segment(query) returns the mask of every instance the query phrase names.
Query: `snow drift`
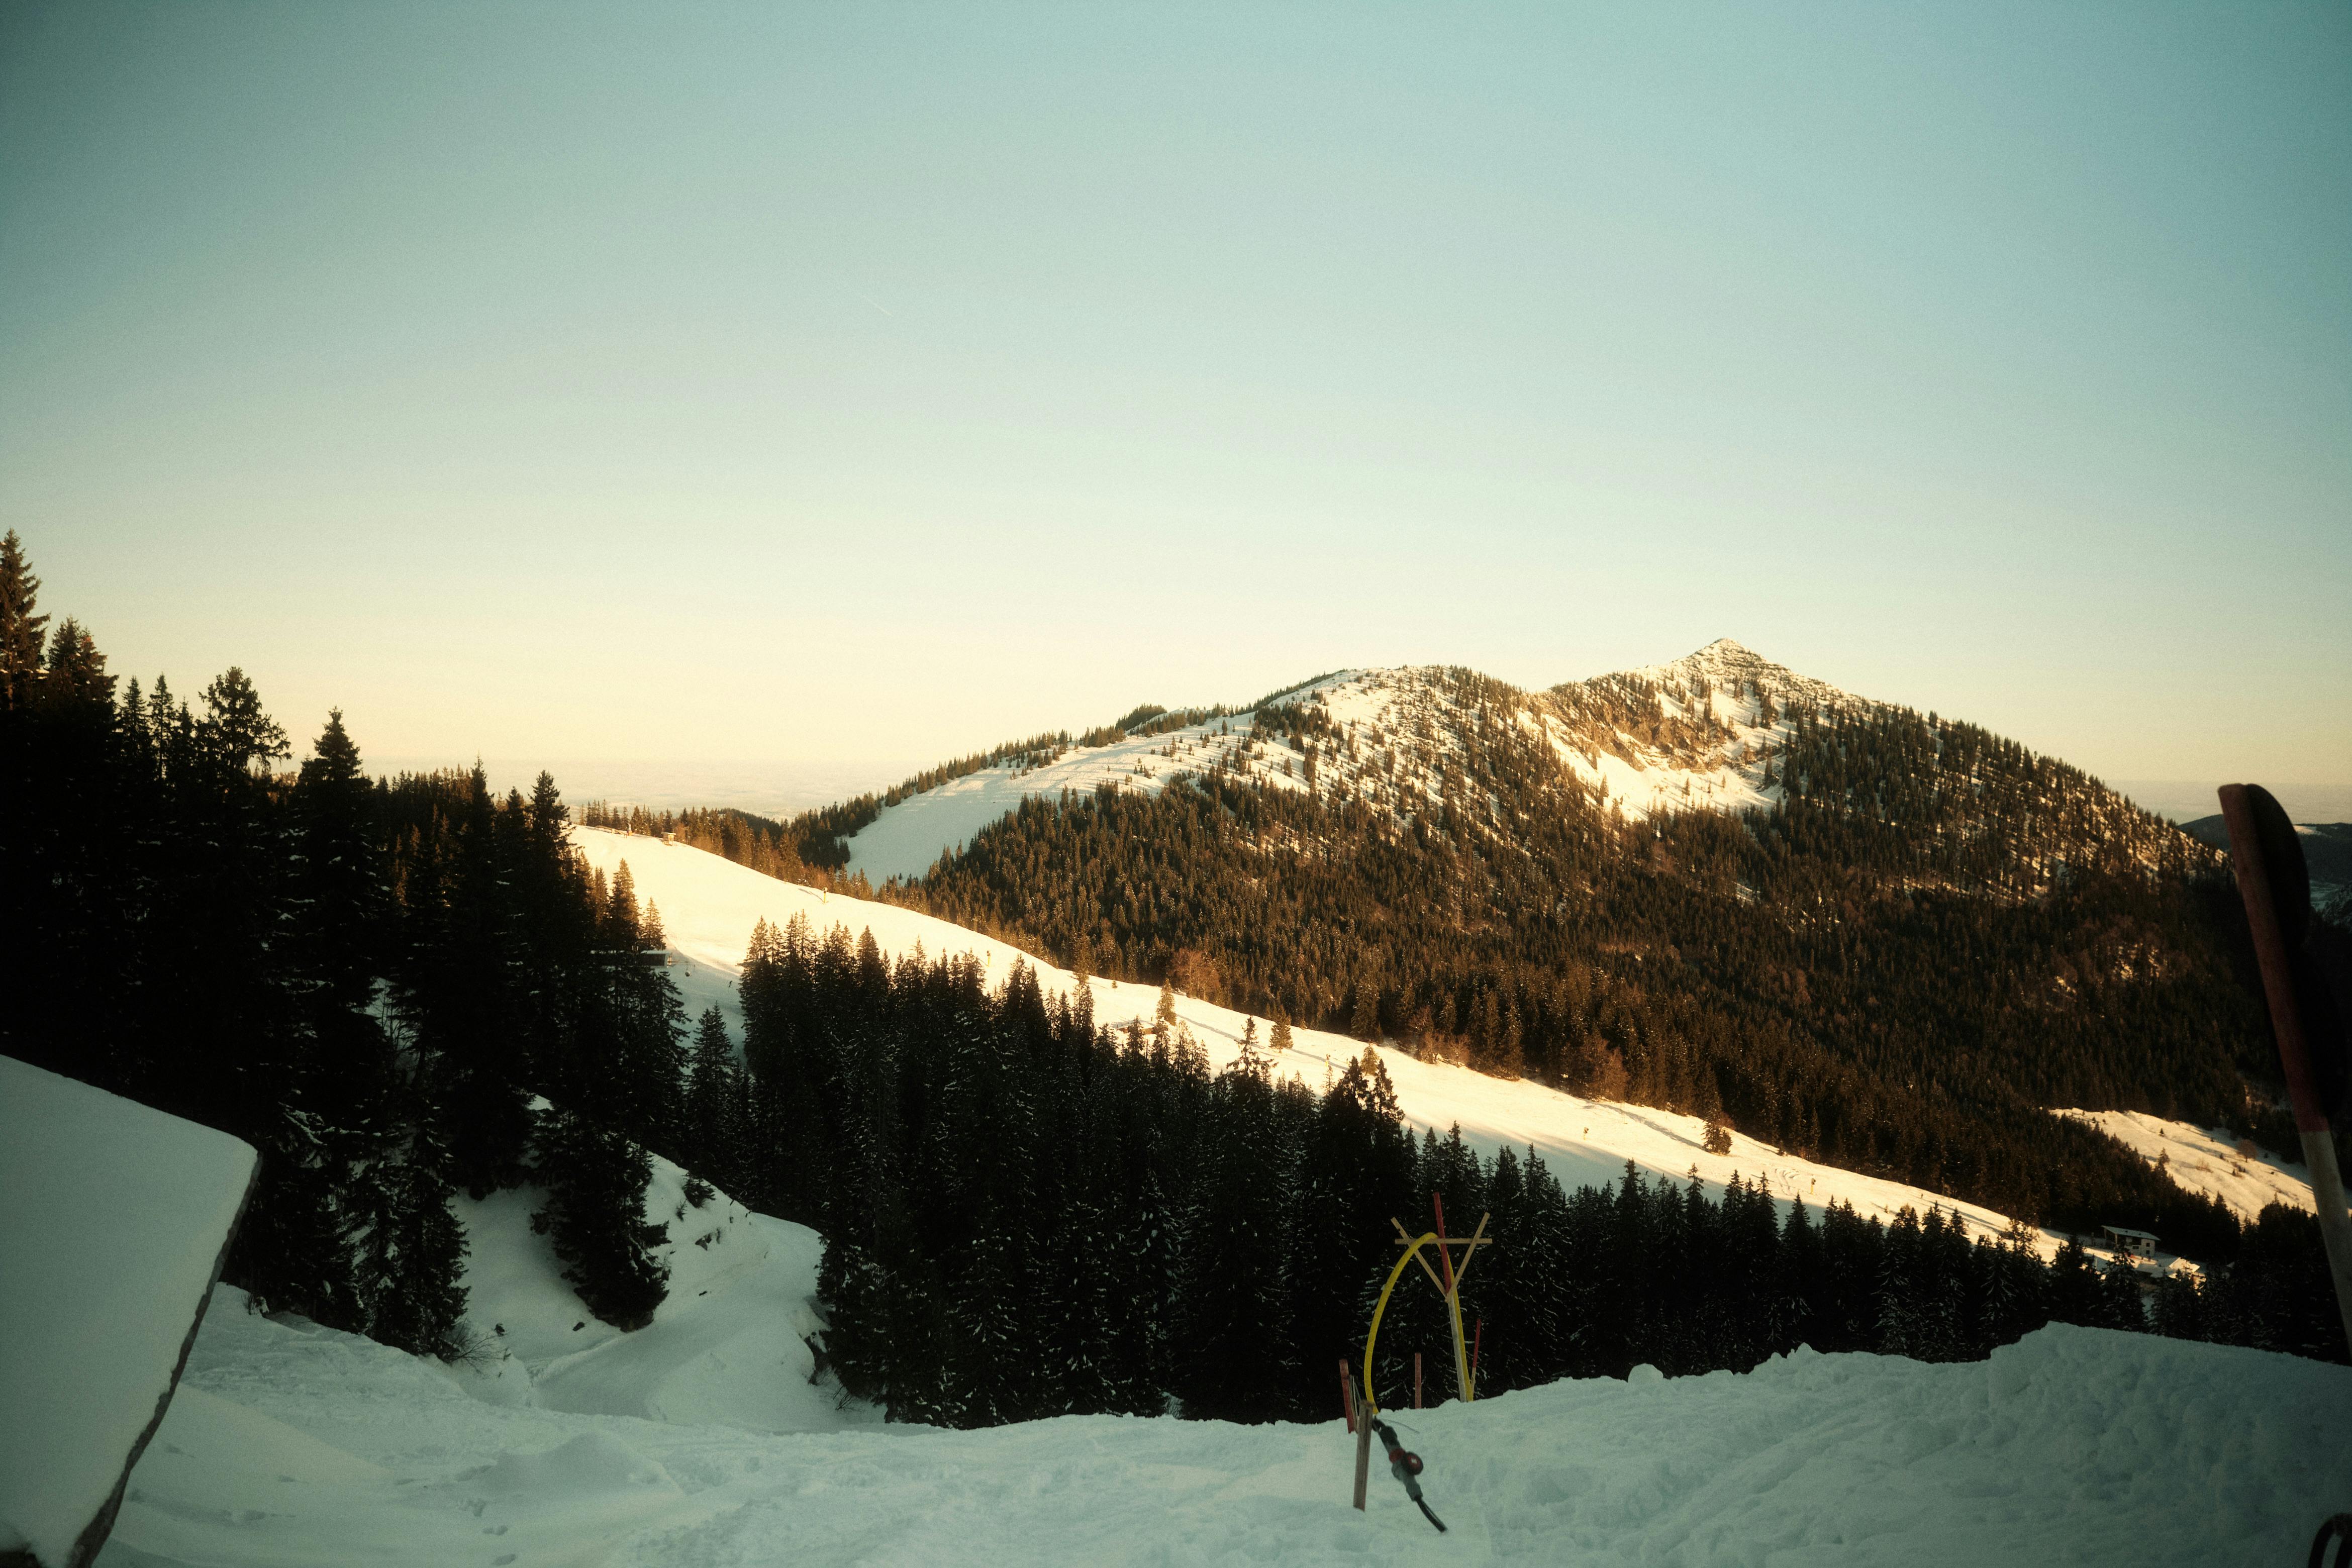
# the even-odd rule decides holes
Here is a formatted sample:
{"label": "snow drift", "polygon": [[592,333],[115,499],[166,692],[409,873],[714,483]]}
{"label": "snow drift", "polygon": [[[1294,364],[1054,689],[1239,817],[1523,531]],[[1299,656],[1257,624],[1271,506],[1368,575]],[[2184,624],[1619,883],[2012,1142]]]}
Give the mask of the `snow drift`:
{"label": "snow drift", "polygon": [[354,1336],[254,1317],[223,1287],[171,1414],[139,1471],[102,1568],[209,1564],[626,1565],[1128,1563],[1517,1561],[1694,1565],[2294,1563],[2322,1515],[2352,1503],[2352,1371],[2273,1353],[2054,1325],[1979,1363],[1934,1365],[1869,1354],[1780,1357],[1747,1374],[1568,1382],[1396,1416],[1428,1465],[1424,1485],[1453,1532],[1436,1536],[1386,1477],[1376,1476],[1368,1513],[1348,1507],[1352,1444],[1338,1420],[1304,1427],[1086,1415],[966,1433],[893,1426],[792,1436],[486,1404],[467,1397],[437,1369]]}

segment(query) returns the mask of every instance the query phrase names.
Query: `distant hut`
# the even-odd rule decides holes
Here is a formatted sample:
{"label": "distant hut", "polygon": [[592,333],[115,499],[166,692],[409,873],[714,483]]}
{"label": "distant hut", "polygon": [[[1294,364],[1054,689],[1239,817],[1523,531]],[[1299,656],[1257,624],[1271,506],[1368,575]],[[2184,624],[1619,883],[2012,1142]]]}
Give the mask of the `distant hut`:
{"label": "distant hut", "polygon": [[2152,1233],[2123,1226],[2103,1226],[2113,1258],[2110,1267],[2128,1268],[2144,1277],[2143,1289],[2149,1289],[2146,1279],[2161,1279],[2173,1274],[2175,1260],[2159,1258],[2158,1254],[2158,1237]]}

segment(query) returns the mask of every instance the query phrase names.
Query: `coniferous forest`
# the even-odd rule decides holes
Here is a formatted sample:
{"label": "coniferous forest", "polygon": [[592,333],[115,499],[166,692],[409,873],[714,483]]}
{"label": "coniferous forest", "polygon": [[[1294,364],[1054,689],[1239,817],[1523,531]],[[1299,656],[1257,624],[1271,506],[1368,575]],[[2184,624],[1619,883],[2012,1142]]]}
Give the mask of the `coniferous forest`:
{"label": "coniferous forest", "polygon": [[[2051,1119],[2047,1107],[2120,1108],[2259,1131],[2275,1147],[2293,1138],[2247,1083],[2276,1079],[2231,883],[2192,842],[2154,864],[2114,854],[2062,867],[2043,890],[2018,892],[2046,825],[2026,803],[2051,782],[2016,751],[1987,768],[1968,754],[2000,749],[1979,733],[1899,715],[1820,718],[1780,761],[1797,794],[1770,814],[1676,812],[1630,824],[1561,783],[1556,764],[1510,738],[1468,755],[1485,799],[1408,816],[1361,791],[1285,792],[1211,770],[1149,796],[1121,790],[1027,802],[910,888],[886,889],[944,918],[999,933],[1074,969],[1129,981],[1173,975],[1187,993],[1578,1092],[1717,1116],[1774,1145],[2063,1227],[2116,1221],[2157,1231],[2194,1257],[2224,1246],[2233,1223],[2096,1134]],[[1859,777],[1903,778],[1937,754],[1969,783],[1958,790],[1877,793],[1865,811],[1846,798]],[[1959,793],[1987,830],[1960,832],[1948,801]]]}
{"label": "coniferous forest", "polygon": [[659,961],[661,931],[623,877],[608,887],[568,849],[566,809],[545,775],[530,795],[492,796],[479,770],[371,781],[339,714],[330,713],[300,766],[247,677],[231,668],[185,702],[163,680],[119,682],[85,629],[37,612],[37,583],[13,531],[0,547],[0,768],[8,804],[0,835],[0,905],[13,912],[0,989],[0,1051],[243,1137],[262,1154],[256,1190],[226,1272],[265,1304],[425,1353],[460,1353],[462,1234],[448,1200],[533,1181],[550,1193],[541,1216],[590,1306],[618,1324],[644,1320],[662,1298],[662,1281],[639,1237],[646,1148],[681,1149],[680,1003]]}
{"label": "coniferous forest", "polygon": [[[1321,1418],[1395,1249],[1391,1217],[1423,1229],[1433,1193],[1496,1237],[1467,1287],[1487,1392],[1568,1375],[1741,1368],[1795,1345],[1969,1358],[2053,1318],[2253,1344],[2340,1359],[2313,1222],[2276,1209],[2247,1230],[2047,1117],[2021,1147],[2034,1095],[2098,1088],[2101,1055],[2135,1030],[2161,1093],[2197,1094],[2213,1034],[2248,1026],[2209,954],[2204,887],[2082,877],[2064,903],[1990,919],[1951,901],[1839,879],[1837,856],[1897,852],[1822,847],[1839,826],[1796,809],[1755,833],[1677,817],[1654,827],[1664,895],[1637,899],[1567,819],[1559,858],[1592,889],[1563,913],[1564,882],[1490,861],[1491,898],[1464,905],[1463,848],[1441,832],[1341,834],[1358,805],[1201,787],[1030,806],[935,876],[926,897],[1007,926],[1024,919],[1102,971],[1161,963],[1151,944],[1186,937],[1228,995],[1288,997],[1297,1016],[1422,1035],[1488,1068],[1721,1112],[1822,1158],[1912,1173],[2064,1223],[2070,1199],[2199,1237],[2211,1280],[2139,1295],[2069,1251],[2046,1266],[2012,1238],[1968,1234],[1939,1211],[1884,1226],[1737,1184],[1721,1196],[1640,1178],[1567,1194],[1534,1156],[1410,1132],[1372,1054],[1322,1088],[1276,1079],[1261,1052],[1216,1075],[1172,1017],[1115,1036],[1024,971],[994,993],[957,956],[889,958],[847,931],[761,928],[745,960],[741,1042],[712,1013],[691,1027],[662,965],[659,914],[573,854],[556,783],[495,796],[479,771],[370,779],[357,742],[330,712],[301,761],[247,678],[232,668],[188,700],[116,677],[85,629],[39,612],[37,580],[13,532],[0,555],[0,903],[17,914],[0,992],[0,1051],[243,1136],[262,1152],[257,1192],[227,1273],[265,1304],[425,1354],[467,1352],[456,1197],[528,1184],[545,1194],[538,1220],[592,1311],[624,1328],[646,1321],[667,1288],[642,1212],[650,1151],[826,1237],[820,1365],[897,1417],[966,1426],[1072,1411],[1161,1411],[1242,1419]],[[2027,1050],[2024,953],[2120,931],[2158,951],[2151,997],[2054,1007],[2050,1061]],[[1408,1277],[1391,1308],[1378,1380],[1394,1403],[1420,1350],[1441,1393],[1450,1358],[1433,1293]],[[1733,929],[1702,894],[1725,879],[1844,912],[1819,926]],[[1318,847],[1246,900],[1235,892],[1251,840],[1228,824]],[[1965,1019],[1967,1062],[1927,1018],[1939,1005]],[[1775,973],[1831,1023],[1800,1031]],[[1507,924],[1515,889],[1555,900]],[[1903,969],[1930,942],[1966,957]]]}

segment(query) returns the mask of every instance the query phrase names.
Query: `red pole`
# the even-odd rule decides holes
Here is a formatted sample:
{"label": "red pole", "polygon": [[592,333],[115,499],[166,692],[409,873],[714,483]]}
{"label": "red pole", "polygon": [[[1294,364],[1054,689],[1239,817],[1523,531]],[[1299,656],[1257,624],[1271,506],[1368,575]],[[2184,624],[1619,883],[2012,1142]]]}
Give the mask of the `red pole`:
{"label": "red pole", "polygon": [[1414,1372],[1414,1409],[1423,1408],[1423,1353],[1416,1351],[1413,1357]]}
{"label": "red pole", "polygon": [[1450,1297],[1455,1290],[1454,1274],[1451,1263],[1441,1196],[1433,1192],[1433,1204],[1437,1224],[1437,1229],[1447,1291]]}
{"label": "red pole", "polygon": [[2254,802],[2246,784],[2228,784],[2218,791],[2231,845],[2231,863],[2242,895],[2271,1014],[2271,1022],[2312,1183],[2315,1204],[2347,1342],[2352,1344],[2352,1225],[2329,1122],[2313,1083],[2287,944],[2262,850]]}
{"label": "red pole", "polygon": [[1352,1434],[1356,1431],[1355,1403],[1351,1368],[1347,1359],[1343,1357],[1339,1360],[1339,1377],[1343,1405],[1348,1431]]}

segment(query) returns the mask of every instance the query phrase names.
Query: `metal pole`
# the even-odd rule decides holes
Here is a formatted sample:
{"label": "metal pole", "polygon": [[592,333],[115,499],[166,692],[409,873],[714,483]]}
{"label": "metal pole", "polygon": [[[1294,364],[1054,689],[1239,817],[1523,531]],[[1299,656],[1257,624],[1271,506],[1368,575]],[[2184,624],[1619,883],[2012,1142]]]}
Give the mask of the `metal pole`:
{"label": "metal pole", "polygon": [[2219,793],[2231,844],[2231,858],[2247,914],[2305,1158],[2311,1173],[2315,1202],[2348,1348],[2352,1348],[2352,1220],[2328,1123],[2314,1087],[2284,934],[2279,925],[2267,868],[2263,858],[2252,802],[2243,784],[2222,785]]}

